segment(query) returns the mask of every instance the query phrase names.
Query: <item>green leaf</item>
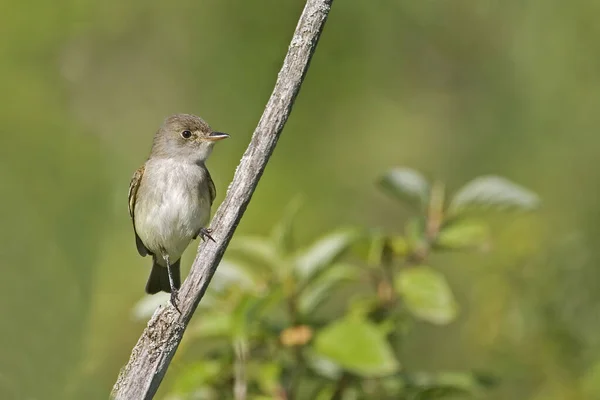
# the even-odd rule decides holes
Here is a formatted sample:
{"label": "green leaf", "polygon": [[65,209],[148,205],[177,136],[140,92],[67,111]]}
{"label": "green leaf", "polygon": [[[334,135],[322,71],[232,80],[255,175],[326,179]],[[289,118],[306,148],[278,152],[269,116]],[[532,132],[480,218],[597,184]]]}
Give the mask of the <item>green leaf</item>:
{"label": "green leaf", "polygon": [[406,237],[408,244],[414,246],[420,244],[425,238],[425,221],[423,217],[414,217],[409,219],[406,223],[405,228]]}
{"label": "green leaf", "polygon": [[443,228],[436,239],[435,245],[445,249],[456,250],[460,250],[478,248],[482,248],[488,244],[489,240],[489,229],[487,225],[483,223],[475,221],[457,221]]}
{"label": "green leaf", "polygon": [[216,380],[223,369],[220,362],[211,360],[208,360],[199,362],[186,366],[179,371],[183,371],[178,374],[173,386],[173,391],[180,394],[190,393],[205,385],[209,385]]}
{"label": "green leaf", "polygon": [[230,337],[232,334],[234,323],[233,317],[231,313],[217,311],[213,311],[203,315],[202,319],[193,324],[188,335],[191,337],[200,337],[204,338],[211,337]]}
{"label": "green leaf", "polygon": [[365,262],[369,267],[379,267],[381,263],[383,248],[387,237],[381,231],[373,231],[368,233],[359,240],[352,246],[352,254]]}
{"label": "green leaf", "polygon": [[272,272],[279,272],[285,263],[281,258],[272,242],[265,238],[253,236],[243,236],[231,242],[228,248],[228,259],[234,258],[236,254],[242,255],[245,260],[253,263],[260,267],[265,268]]}
{"label": "green leaf", "polygon": [[320,376],[328,379],[329,380],[335,380],[339,379],[342,375],[343,371],[342,367],[328,358],[322,356],[313,350],[315,349],[306,348],[303,353],[306,360],[310,368],[316,373]]}
{"label": "green leaf", "polygon": [[398,167],[389,171],[381,178],[379,183],[384,190],[395,197],[419,209],[424,209],[428,202],[430,187],[426,179],[418,172],[409,168]]}
{"label": "green leaf", "polygon": [[350,318],[361,319],[367,319],[369,314],[373,313],[381,304],[381,300],[376,294],[372,293],[362,293],[364,294],[356,295],[352,296],[349,300],[347,306],[347,311],[346,315]]}
{"label": "green leaf", "polygon": [[256,382],[260,390],[264,393],[275,393],[280,384],[280,378],[282,366],[281,364],[275,361],[249,361],[246,367],[247,373],[250,381]]}
{"label": "green leaf", "polygon": [[437,324],[446,324],[452,321],[456,317],[458,309],[449,286],[443,275],[436,271],[428,267],[422,266],[403,270],[398,275],[395,282],[395,287],[397,291],[402,297],[407,308],[414,316],[429,322]]}
{"label": "green leaf", "polygon": [[333,385],[331,384],[327,384],[322,386],[314,397],[315,400],[330,400],[334,397],[335,389]]}
{"label": "green leaf", "polygon": [[411,388],[411,391],[418,393],[418,399],[438,399],[456,396],[475,395],[485,387],[472,372],[442,372],[440,373],[411,373],[404,376],[407,386]]}
{"label": "green leaf", "polygon": [[339,286],[346,282],[351,282],[357,280],[359,276],[359,271],[350,264],[335,264],[307,286],[303,288],[299,295],[298,302],[298,306],[299,310],[302,314],[309,315],[315,311],[326,299],[331,297],[333,291]]}
{"label": "green leaf", "polygon": [[271,238],[277,251],[284,255],[286,255],[290,253],[294,247],[293,238],[293,224],[297,214],[302,205],[302,201],[300,197],[297,197],[289,203],[284,212],[284,214],[280,221],[276,224],[271,233]]}
{"label": "green leaf", "polygon": [[399,369],[399,364],[395,357],[392,349],[382,332],[373,324],[368,321],[354,318],[345,318],[334,322],[322,329],[314,340],[314,351],[320,355],[330,360],[348,370],[364,377],[374,377],[392,373]]}
{"label": "green leaf", "polygon": [[389,239],[389,245],[394,255],[398,257],[405,257],[408,253],[410,248],[408,241],[405,237],[399,236],[394,236]]}
{"label": "green leaf", "polygon": [[420,398],[416,397],[411,398],[411,397],[406,396],[405,383],[403,379],[396,374],[392,376],[382,378],[380,381],[382,391],[386,394],[386,398],[391,399],[401,399],[406,400],[408,399],[421,400]]}
{"label": "green leaf", "polygon": [[359,259],[370,265],[379,265],[378,261],[372,259],[378,257],[378,253],[377,249],[373,249],[373,247],[380,247],[379,243],[383,241],[384,235],[378,230],[372,230],[366,232],[361,238],[354,243],[351,249],[351,256]]}
{"label": "green leaf", "polygon": [[269,301],[269,297],[259,297],[249,294],[245,294],[241,299],[231,314],[232,318],[232,325],[233,335],[237,337],[246,337],[251,334],[253,329],[262,319],[264,310]]}
{"label": "green leaf", "polygon": [[490,175],[479,177],[466,184],[456,193],[449,206],[449,213],[456,215],[460,212],[475,208],[514,209],[528,211],[537,208],[540,203],[539,197],[533,192],[502,177]]}
{"label": "green leaf", "polygon": [[346,228],[335,231],[324,236],[319,239],[306,249],[299,252],[295,258],[295,265],[298,276],[301,281],[308,282],[323,270],[330,266],[359,238],[359,232],[355,229]]}
{"label": "green leaf", "polygon": [[220,262],[210,287],[213,291],[221,291],[233,286],[248,290],[258,290],[262,282],[261,278],[256,272],[242,262],[231,259],[225,259]]}

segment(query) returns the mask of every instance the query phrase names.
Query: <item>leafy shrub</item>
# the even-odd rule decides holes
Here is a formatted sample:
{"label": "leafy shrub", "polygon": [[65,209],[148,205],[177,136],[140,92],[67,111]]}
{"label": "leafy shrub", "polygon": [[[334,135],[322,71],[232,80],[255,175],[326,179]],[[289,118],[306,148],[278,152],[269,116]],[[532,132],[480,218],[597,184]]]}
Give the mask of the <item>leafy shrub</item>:
{"label": "leafy shrub", "polygon": [[[459,308],[444,275],[428,263],[431,253],[442,251],[471,251],[485,249],[490,243],[489,227],[481,218],[482,213],[498,210],[534,210],[540,203],[535,194],[501,177],[484,175],[464,185],[448,202],[444,186],[438,182],[431,184],[419,173],[407,168],[396,168],[385,174],[378,182],[384,191],[412,207],[416,214],[406,223],[405,234],[401,236],[351,227],[340,228],[319,237],[307,246],[298,247],[293,239],[293,227],[300,204],[293,201],[268,237],[236,237],[231,244],[210,288],[200,305],[200,311],[188,329],[184,346],[200,342],[204,351],[177,371],[171,399],[400,399],[426,399],[473,395],[489,384],[489,379],[472,372],[427,373],[406,371],[402,367],[397,344],[416,319],[438,325],[447,325],[456,318]],[[154,307],[154,303],[142,303],[138,308],[138,315],[145,318]]]}

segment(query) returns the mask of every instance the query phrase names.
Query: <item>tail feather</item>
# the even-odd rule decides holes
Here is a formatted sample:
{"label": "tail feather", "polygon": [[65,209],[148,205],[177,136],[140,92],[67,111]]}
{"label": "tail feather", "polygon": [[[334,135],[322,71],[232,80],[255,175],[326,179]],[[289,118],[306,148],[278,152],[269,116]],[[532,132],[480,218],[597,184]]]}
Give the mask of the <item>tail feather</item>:
{"label": "tail feather", "polygon": [[[171,288],[167,268],[162,266],[157,263],[156,257],[153,257],[153,263],[151,272],[145,289],[147,294],[155,294],[161,291],[169,293],[171,292]],[[174,285],[176,289],[179,289],[181,284],[180,269],[180,260],[178,260],[170,266],[173,276]]]}

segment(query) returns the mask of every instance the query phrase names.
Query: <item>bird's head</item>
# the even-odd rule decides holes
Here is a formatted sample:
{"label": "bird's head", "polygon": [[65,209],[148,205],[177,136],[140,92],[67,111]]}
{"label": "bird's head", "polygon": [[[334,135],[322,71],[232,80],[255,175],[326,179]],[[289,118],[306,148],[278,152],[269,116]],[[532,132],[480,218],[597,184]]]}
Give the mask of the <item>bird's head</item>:
{"label": "bird's head", "polygon": [[204,163],[207,159],[212,151],[213,147],[216,142],[229,137],[228,134],[214,131],[204,120],[197,116],[189,114],[176,114],[167,118],[156,134],[154,140],[152,151],[153,156],[175,158],[183,161],[185,160],[196,163]]}

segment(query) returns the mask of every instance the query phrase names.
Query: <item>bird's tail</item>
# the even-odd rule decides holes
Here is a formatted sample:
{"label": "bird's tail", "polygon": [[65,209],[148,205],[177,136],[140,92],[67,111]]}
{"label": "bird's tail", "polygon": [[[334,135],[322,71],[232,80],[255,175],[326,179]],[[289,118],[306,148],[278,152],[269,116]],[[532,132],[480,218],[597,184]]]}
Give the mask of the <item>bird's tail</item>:
{"label": "bird's tail", "polygon": [[[154,256],[152,268],[146,287],[146,293],[151,294],[155,294],[161,291],[169,293],[171,292],[171,288],[167,268],[160,265],[157,262],[156,256]],[[180,271],[180,260],[178,260],[170,266],[173,276],[174,285],[176,289],[179,289],[181,284]]]}

